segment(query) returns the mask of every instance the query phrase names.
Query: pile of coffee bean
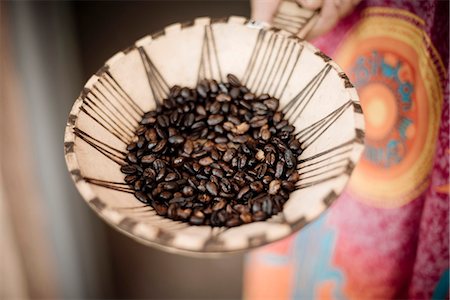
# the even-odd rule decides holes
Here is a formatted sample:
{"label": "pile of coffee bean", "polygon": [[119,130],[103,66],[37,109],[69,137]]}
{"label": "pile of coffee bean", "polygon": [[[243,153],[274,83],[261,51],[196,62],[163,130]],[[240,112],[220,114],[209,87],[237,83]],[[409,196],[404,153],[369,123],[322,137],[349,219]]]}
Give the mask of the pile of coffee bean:
{"label": "pile of coffee bean", "polygon": [[256,96],[233,75],[229,74],[226,83],[218,83],[213,80],[202,80],[195,89],[172,87],[168,97],[156,109],[145,114],[137,129],[134,141],[127,146],[127,165],[121,167],[121,171],[125,174],[125,182],[133,188],[137,199],[153,207],[157,214],[176,220],[185,221],[193,225],[227,226],[231,227],[255,221],[261,221],[281,211],[291,192],[295,189],[295,184],[300,177],[296,169],[297,158],[301,151],[299,142],[292,134],[295,128],[286,121],[282,112],[278,111],[279,101],[266,94]]}

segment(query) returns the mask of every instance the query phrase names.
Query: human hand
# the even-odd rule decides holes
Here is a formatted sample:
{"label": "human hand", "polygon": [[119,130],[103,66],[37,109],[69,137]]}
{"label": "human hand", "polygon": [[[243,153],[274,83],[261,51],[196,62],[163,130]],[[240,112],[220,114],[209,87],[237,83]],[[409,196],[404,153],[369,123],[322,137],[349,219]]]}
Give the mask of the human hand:
{"label": "human hand", "polygon": [[[341,19],[351,13],[355,7],[361,0],[295,0],[305,8],[313,10],[320,9],[320,10],[317,20],[308,34],[306,38],[311,39],[319,36],[331,30],[339,21]],[[272,20],[277,11],[277,9],[282,0],[251,0],[252,12],[252,19],[269,23],[272,23]]]}

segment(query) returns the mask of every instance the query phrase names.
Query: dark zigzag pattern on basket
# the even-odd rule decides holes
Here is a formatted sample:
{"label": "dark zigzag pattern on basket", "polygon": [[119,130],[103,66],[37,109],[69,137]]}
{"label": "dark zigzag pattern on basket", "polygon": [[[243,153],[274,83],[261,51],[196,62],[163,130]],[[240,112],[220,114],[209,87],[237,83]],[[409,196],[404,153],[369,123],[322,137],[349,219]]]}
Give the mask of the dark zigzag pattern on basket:
{"label": "dark zigzag pattern on basket", "polygon": [[261,94],[266,93],[280,99],[291,77],[299,59],[303,49],[303,45],[298,43],[297,37],[288,37],[277,34],[278,30],[274,29],[269,31],[261,29],[258,34],[257,39],[250,58],[245,72],[242,79],[243,84],[245,85],[256,94]]}

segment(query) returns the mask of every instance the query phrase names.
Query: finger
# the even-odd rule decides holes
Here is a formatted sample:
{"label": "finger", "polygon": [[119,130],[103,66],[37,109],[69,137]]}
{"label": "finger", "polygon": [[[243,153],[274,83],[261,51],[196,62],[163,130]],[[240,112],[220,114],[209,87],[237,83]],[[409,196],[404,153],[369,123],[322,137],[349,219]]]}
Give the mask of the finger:
{"label": "finger", "polygon": [[316,22],[311,30],[307,35],[307,39],[311,39],[321,35],[327,32],[333,28],[337,23],[339,19],[339,13],[334,0],[324,0],[319,16]]}
{"label": "finger", "polygon": [[277,10],[278,7],[281,1],[282,0],[252,0],[251,3],[251,11],[252,19],[258,21],[266,22],[268,23],[272,23],[272,19]]}
{"label": "finger", "polygon": [[354,8],[359,2],[359,0],[335,0],[335,4],[338,12],[339,17],[342,18],[346,16],[351,13],[354,9]]}
{"label": "finger", "polygon": [[323,0],[297,0],[297,4],[298,2],[302,7],[313,10],[319,9],[323,4]]}

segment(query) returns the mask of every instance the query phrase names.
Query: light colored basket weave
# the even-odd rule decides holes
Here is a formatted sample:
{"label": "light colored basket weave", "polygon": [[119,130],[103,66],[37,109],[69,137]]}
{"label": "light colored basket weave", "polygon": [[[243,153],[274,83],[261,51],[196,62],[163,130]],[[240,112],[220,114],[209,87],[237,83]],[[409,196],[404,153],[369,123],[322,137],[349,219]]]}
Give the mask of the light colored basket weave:
{"label": "light colored basket weave", "polygon": [[[194,254],[216,254],[246,250],[281,239],[297,231],[316,218],[327,209],[343,190],[363,149],[364,121],[357,93],[338,65],[316,48],[285,31],[259,25],[241,17],[231,17],[224,19],[200,18],[191,23],[170,25],[162,31],[139,40],[131,47],[115,55],[94,75],[89,79],[79,97],[75,102],[68,118],[64,143],[67,166],[80,193],[96,213],[114,227],[137,240],[172,252]],[[205,226],[192,226],[156,215],[153,209],[138,201],[124,182],[124,176],[119,169],[124,162],[126,147],[144,112],[155,108],[157,102],[167,95],[169,87],[176,85],[194,87],[201,78],[223,81],[228,73],[233,73],[256,94],[267,93],[280,99],[280,106],[293,125],[304,150],[297,162],[301,178],[282,212],[263,222],[256,222],[228,229]]]}

